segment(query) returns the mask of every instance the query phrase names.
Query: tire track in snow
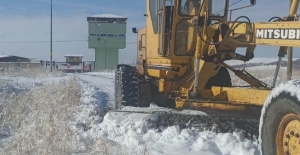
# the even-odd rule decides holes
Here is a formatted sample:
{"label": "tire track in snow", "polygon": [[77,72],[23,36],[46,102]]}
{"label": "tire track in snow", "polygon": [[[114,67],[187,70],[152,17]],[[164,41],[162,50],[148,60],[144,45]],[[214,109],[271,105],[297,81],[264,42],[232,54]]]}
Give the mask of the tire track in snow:
{"label": "tire track in snow", "polygon": [[113,107],[114,105],[114,78],[112,77],[108,77],[95,75],[81,74],[76,75],[83,81],[92,85],[105,93],[108,96],[105,99],[107,103]]}

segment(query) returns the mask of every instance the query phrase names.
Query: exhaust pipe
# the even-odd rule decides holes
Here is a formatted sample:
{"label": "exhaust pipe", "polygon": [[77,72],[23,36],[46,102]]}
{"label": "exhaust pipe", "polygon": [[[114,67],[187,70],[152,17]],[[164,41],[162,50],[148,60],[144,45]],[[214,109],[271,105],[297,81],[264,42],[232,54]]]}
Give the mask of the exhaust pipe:
{"label": "exhaust pipe", "polygon": [[198,82],[200,81],[198,81],[199,75],[199,71],[200,63],[200,59],[196,59],[195,62],[196,60],[196,68],[195,72],[194,87],[194,93],[197,93]]}

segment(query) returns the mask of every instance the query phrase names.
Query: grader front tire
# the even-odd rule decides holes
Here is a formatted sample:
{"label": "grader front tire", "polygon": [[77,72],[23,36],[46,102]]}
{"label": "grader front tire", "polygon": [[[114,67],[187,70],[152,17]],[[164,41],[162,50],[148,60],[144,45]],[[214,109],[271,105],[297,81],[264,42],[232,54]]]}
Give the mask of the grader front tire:
{"label": "grader front tire", "polygon": [[137,107],[138,105],[138,94],[139,90],[137,74],[136,68],[134,66],[124,65],[118,65],[115,75],[115,105],[116,109],[120,110],[123,106],[130,106]]}
{"label": "grader front tire", "polygon": [[260,135],[261,151],[262,155],[300,155],[300,103],[297,97],[293,96],[287,92],[281,92],[278,96],[273,98],[268,106],[266,106],[263,114],[262,115],[261,120],[263,121],[260,127]]}

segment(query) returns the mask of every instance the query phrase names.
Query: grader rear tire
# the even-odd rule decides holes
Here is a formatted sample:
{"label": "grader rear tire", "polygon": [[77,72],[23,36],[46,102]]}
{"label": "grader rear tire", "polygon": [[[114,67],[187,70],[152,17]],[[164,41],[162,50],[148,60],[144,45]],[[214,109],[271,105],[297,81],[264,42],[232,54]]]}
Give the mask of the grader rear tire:
{"label": "grader rear tire", "polygon": [[288,92],[283,91],[276,97],[272,98],[270,104],[264,107],[263,112],[261,117],[260,134],[260,139],[261,151],[262,155],[300,155],[300,103],[297,97],[292,95]]}

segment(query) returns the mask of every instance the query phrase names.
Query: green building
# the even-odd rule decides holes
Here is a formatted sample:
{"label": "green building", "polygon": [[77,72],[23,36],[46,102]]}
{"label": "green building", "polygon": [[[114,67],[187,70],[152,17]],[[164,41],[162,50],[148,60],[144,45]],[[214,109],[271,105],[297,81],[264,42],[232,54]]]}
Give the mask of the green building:
{"label": "green building", "polygon": [[108,14],[103,14],[87,17],[88,25],[88,34],[89,32],[88,40],[88,48],[91,48],[95,49],[95,70],[103,70],[107,69],[110,70],[115,68],[118,63],[119,59],[119,49],[124,49],[126,46],[126,24],[127,18],[119,16]]}

